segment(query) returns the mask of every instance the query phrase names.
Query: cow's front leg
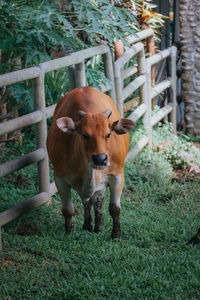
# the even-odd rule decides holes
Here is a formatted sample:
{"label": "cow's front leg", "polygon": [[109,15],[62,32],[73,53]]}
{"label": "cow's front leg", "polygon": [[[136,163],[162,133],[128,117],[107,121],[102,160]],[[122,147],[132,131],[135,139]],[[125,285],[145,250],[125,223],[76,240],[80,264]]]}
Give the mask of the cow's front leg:
{"label": "cow's front leg", "polygon": [[83,201],[84,209],[84,220],[83,229],[88,231],[91,232],[93,231],[92,222],[92,202],[91,198]]}
{"label": "cow's front leg", "polygon": [[121,238],[122,236],[119,217],[120,215],[120,197],[122,192],[124,181],[124,175],[119,175],[117,176],[113,176],[111,177],[110,186],[110,199],[109,210],[111,217],[112,215],[113,222],[113,226],[111,238]]}
{"label": "cow's front leg", "polygon": [[99,232],[102,230],[103,226],[102,209],[102,205],[104,197],[104,191],[97,191],[92,197],[92,201],[94,209],[95,217],[95,225],[94,232],[98,233]]}
{"label": "cow's front leg", "polygon": [[70,234],[72,226],[72,216],[74,216],[74,207],[73,203],[71,199],[71,189],[70,185],[67,184],[66,180],[62,177],[56,177],[55,180],[56,185],[62,201],[62,213],[65,219],[65,228],[66,234]]}

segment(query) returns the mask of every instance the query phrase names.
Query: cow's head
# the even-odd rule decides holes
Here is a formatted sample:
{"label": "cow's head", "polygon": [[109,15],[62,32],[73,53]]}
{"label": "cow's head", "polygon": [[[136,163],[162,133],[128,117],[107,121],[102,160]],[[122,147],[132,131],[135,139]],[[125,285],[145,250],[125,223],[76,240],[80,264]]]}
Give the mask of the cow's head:
{"label": "cow's head", "polygon": [[109,147],[112,147],[112,144],[108,142],[110,137],[113,131],[114,132],[119,135],[124,134],[128,132],[134,128],[135,124],[133,121],[124,118],[114,122],[110,122],[109,118],[112,113],[112,110],[107,110],[102,113],[95,114],[87,113],[80,111],[78,112],[80,119],[78,122],[74,122],[71,118],[65,117],[57,119],[56,122],[57,126],[65,133],[69,135],[79,134],[82,137],[85,153],[87,160],[92,167],[96,169],[103,169],[110,165],[109,160],[108,153]]}

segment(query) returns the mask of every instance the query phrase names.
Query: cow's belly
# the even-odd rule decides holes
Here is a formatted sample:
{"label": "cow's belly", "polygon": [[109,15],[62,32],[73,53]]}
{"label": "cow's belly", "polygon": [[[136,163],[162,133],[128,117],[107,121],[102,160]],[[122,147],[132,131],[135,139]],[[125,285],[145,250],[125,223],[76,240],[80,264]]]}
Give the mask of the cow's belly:
{"label": "cow's belly", "polygon": [[87,199],[93,196],[94,193],[98,191],[103,191],[109,183],[110,175],[107,175],[100,172],[98,172],[98,174],[93,173],[91,177],[86,180],[83,178],[75,176],[67,176],[57,177],[56,179],[57,183],[59,180],[59,184],[60,188],[62,185],[62,189],[67,189],[67,185],[69,188],[69,186],[77,192],[82,199],[83,200]]}

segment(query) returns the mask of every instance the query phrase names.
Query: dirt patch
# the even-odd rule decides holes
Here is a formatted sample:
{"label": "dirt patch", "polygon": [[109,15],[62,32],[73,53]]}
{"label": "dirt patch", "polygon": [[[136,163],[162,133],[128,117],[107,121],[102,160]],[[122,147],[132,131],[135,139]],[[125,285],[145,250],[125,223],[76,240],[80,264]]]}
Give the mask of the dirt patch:
{"label": "dirt patch", "polygon": [[200,143],[192,142],[191,143],[192,145],[200,149]]}
{"label": "dirt patch", "polygon": [[12,184],[16,187],[26,187],[28,183],[28,181],[34,180],[35,178],[36,177],[29,178],[25,178],[20,172],[17,176],[14,174],[10,174],[6,176],[5,177],[5,178],[7,182],[7,183],[11,183]]}
{"label": "dirt patch", "polygon": [[37,234],[38,232],[37,225],[33,223],[29,222],[25,222],[27,223],[20,223],[17,227],[14,233],[22,236],[32,236]]}
{"label": "dirt patch", "polygon": [[167,140],[167,141],[164,142],[157,146],[157,151],[165,151],[167,147],[168,149],[170,147],[172,143],[171,142]]}
{"label": "dirt patch", "polygon": [[184,182],[193,181],[196,179],[200,178],[200,172],[199,167],[195,166],[194,166],[183,169],[174,169],[174,176],[172,180],[172,181],[176,181],[180,183]]}

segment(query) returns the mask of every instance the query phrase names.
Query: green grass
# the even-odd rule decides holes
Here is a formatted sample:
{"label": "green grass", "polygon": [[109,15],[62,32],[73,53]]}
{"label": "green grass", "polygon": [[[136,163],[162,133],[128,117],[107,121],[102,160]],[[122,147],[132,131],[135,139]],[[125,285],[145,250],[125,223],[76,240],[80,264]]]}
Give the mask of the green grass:
{"label": "green grass", "polygon": [[[180,183],[173,181],[173,167],[171,161],[166,160],[166,155],[155,150],[151,151],[146,149],[134,160],[128,162],[125,168],[126,182],[121,200],[121,225],[123,233],[123,240],[111,240],[112,221],[108,212],[109,192],[106,192],[103,209],[104,223],[104,231],[98,234],[82,231],[83,215],[83,209],[79,198],[76,193],[72,193],[76,209],[76,215],[73,220],[73,232],[67,237],[64,232],[64,220],[60,212],[61,207],[59,196],[53,196],[51,206],[45,205],[34,210],[6,225],[2,228],[3,246],[4,250],[0,255],[0,299],[32,299],[154,299],[200,299],[200,263],[199,246],[185,246],[187,242],[200,226],[200,191],[198,178]],[[36,173],[34,167],[29,167],[1,180],[0,185],[0,192],[1,196],[0,209],[2,211],[18,202],[36,193]],[[26,179],[23,186],[17,185],[16,180],[19,173]],[[159,126],[154,133],[161,137]],[[187,143],[182,138],[181,142]],[[164,134],[163,140],[167,138]]]}

